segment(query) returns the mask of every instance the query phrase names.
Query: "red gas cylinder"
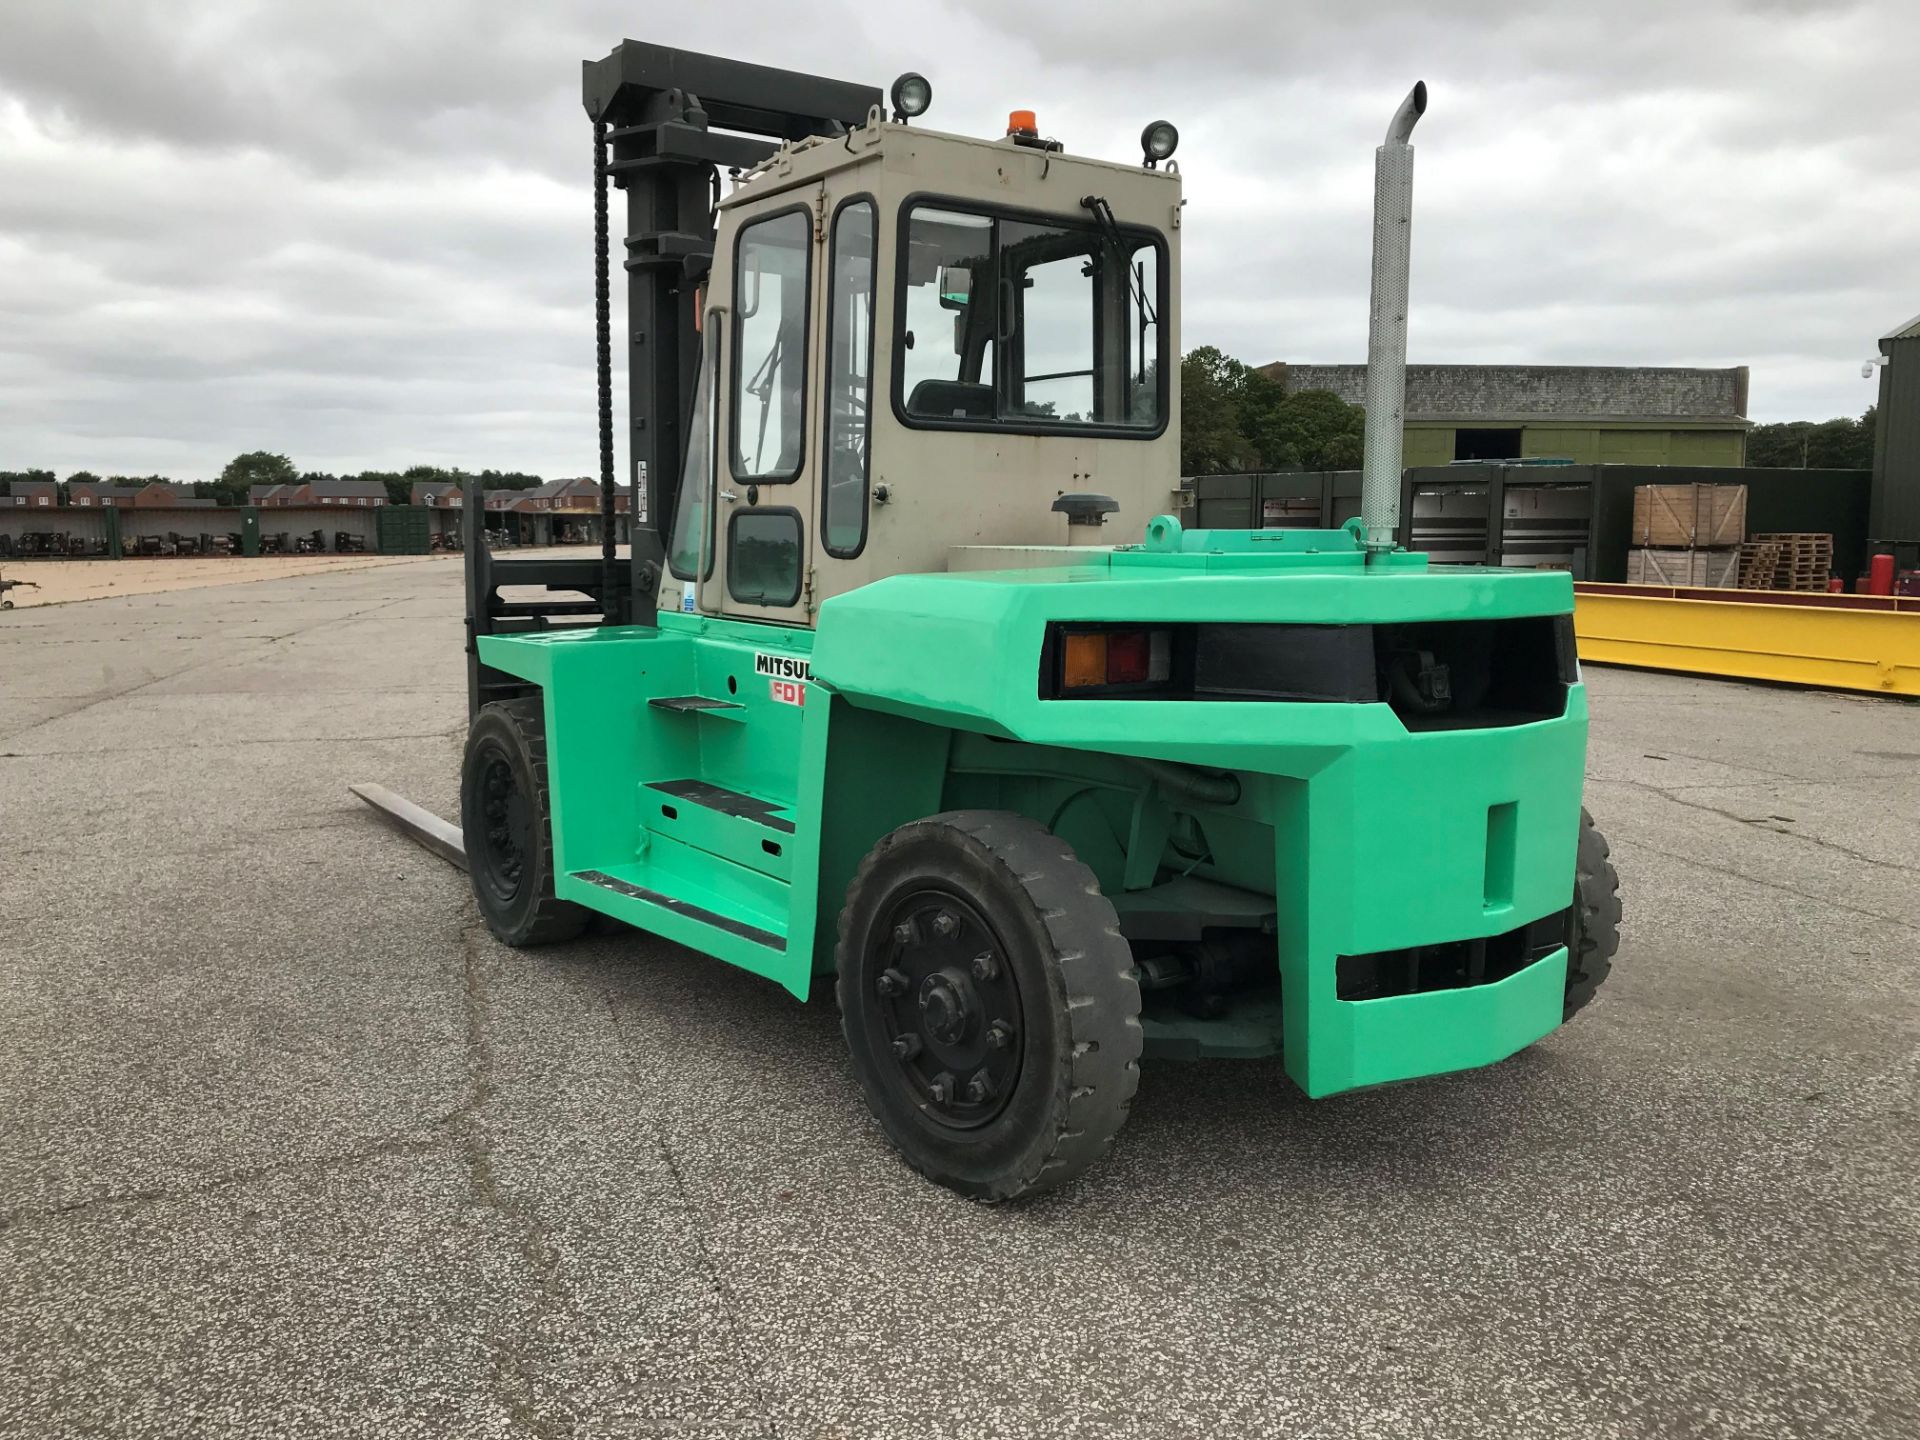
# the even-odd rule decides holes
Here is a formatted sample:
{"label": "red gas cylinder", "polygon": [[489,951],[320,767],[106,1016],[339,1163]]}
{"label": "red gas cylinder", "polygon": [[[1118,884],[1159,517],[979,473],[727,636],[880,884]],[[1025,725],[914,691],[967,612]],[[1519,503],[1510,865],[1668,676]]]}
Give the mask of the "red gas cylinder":
{"label": "red gas cylinder", "polygon": [[1868,593],[1887,597],[1893,593],[1895,569],[1895,557],[1890,554],[1875,554],[1870,560]]}
{"label": "red gas cylinder", "polygon": [[1836,575],[1830,575],[1827,586],[1827,593],[1834,594],[1845,593],[1845,582],[1843,577]]}

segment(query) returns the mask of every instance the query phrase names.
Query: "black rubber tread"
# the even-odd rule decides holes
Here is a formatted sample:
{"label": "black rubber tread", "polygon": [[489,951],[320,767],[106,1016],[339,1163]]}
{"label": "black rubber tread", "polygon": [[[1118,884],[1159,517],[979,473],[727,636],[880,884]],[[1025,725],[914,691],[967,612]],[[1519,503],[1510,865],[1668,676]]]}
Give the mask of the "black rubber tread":
{"label": "black rubber tread", "polygon": [[1574,910],[1564,1015],[1567,1020],[1589,1003],[1610,972],[1619,944],[1619,926],[1622,914],[1618,875],[1610,860],[1610,846],[1586,809],[1582,807],[1573,900]]}
{"label": "black rubber tread", "polygon": [[491,932],[504,943],[521,949],[568,941],[578,936],[594,916],[592,910],[557,898],[554,892],[554,860],[543,696],[537,695],[483,705],[470,730],[466,756],[463,760],[462,805],[463,834],[470,857],[474,851],[473,836],[465,835],[466,769],[484,727],[506,726],[511,748],[518,747],[530,783],[535,812],[537,875],[530,895],[522,894],[513,905],[502,910],[482,889],[476,877],[473,881],[475,899]]}
{"label": "black rubber tread", "polygon": [[[851,882],[838,924],[836,988],[845,1032],[868,1106],[903,1160],[928,1178],[988,1204],[1043,1193],[1078,1177],[1108,1152],[1136,1094],[1143,1043],[1139,993],[1130,947],[1120,933],[1117,915],[1091,871],[1065,842],[1036,822],[1008,811],[954,811],[909,823],[883,837],[862,861]],[[991,864],[1012,895],[1028,908],[1049,953],[1042,955],[1056,1038],[1045,1121],[1013,1162],[988,1175],[961,1173],[889,1104],[895,1098],[866,1071],[855,1023],[862,1003],[859,939],[850,933],[864,897],[900,847],[942,830]],[[1022,1088],[1035,1078],[1023,1070]]]}

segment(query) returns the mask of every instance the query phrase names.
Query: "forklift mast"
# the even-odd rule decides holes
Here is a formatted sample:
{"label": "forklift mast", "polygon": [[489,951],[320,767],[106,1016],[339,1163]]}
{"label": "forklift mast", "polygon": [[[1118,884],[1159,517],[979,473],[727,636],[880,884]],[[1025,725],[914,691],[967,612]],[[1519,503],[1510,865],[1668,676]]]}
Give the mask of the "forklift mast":
{"label": "forklift mast", "polygon": [[[736,172],[764,161],[785,141],[847,133],[884,102],[880,89],[624,39],[605,59],[583,62],[583,101],[594,131],[596,235],[596,327],[602,550],[599,558],[492,559],[487,549],[483,491],[469,478],[463,512],[470,719],[487,702],[527,694],[530,686],[480,663],[479,637],[524,632],[597,614],[603,624],[651,624],[677,492],[699,358],[697,306],[711,264],[723,168]],[[623,568],[615,556],[616,505],[612,380],[609,187],[626,192],[624,255],[628,308],[630,554]],[[509,601],[498,593],[506,586],[544,588],[546,596]]]}

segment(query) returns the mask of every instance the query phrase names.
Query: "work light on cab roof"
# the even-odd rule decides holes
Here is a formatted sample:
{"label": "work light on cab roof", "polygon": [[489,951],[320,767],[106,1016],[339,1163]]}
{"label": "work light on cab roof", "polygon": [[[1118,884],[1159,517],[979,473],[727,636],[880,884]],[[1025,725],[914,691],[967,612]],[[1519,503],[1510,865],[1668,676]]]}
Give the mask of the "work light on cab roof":
{"label": "work light on cab roof", "polygon": [[930,108],[932,93],[931,83],[918,72],[905,72],[894,81],[890,93],[895,120],[903,124],[922,115]]}
{"label": "work light on cab roof", "polygon": [[1155,121],[1149,123],[1142,132],[1141,143],[1145,166],[1150,169],[1157,168],[1159,163],[1170,159],[1176,150],[1179,138],[1177,128],[1169,121]]}

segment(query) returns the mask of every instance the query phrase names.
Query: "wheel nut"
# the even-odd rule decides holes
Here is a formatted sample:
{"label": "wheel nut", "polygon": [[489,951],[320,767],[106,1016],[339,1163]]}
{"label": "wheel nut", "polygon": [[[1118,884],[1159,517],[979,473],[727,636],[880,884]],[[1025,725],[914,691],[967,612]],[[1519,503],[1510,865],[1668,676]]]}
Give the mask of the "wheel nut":
{"label": "wheel nut", "polygon": [[932,921],[932,927],[936,935],[945,938],[951,937],[958,930],[958,923],[956,919],[950,912],[940,911],[934,917]]}
{"label": "wheel nut", "polygon": [[984,1069],[975,1073],[968,1083],[966,1094],[969,1101],[978,1104],[990,1099],[994,1093],[994,1086],[991,1078]]}
{"label": "wheel nut", "polygon": [[904,993],[908,986],[908,977],[896,968],[888,968],[880,974],[876,982],[876,987],[881,996],[894,996]]}
{"label": "wheel nut", "polygon": [[930,1088],[932,1097],[935,1102],[944,1105],[952,1101],[954,1094],[954,1078],[949,1072],[942,1072],[931,1081]]}
{"label": "wheel nut", "polygon": [[892,932],[892,938],[895,944],[901,946],[906,946],[912,943],[914,938],[912,922],[903,921],[895,926]]}
{"label": "wheel nut", "polygon": [[891,1044],[891,1048],[898,1058],[904,1061],[914,1059],[922,1050],[922,1041],[917,1034],[907,1033],[896,1037]]}
{"label": "wheel nut", "polygon": [[987,1041],[994,1049],[1005,1049],[1011,1045],[1014,1034],[1012,1027],[1005,1020],[995,1020],[987,1032]]}
{"label": "wheel nut", "polygon": [[971,965],[972,972],[975,978],[982,981],[990,981],[997,977],[999,970],[998,962],[991,952],[983,952],[973,958]]}

